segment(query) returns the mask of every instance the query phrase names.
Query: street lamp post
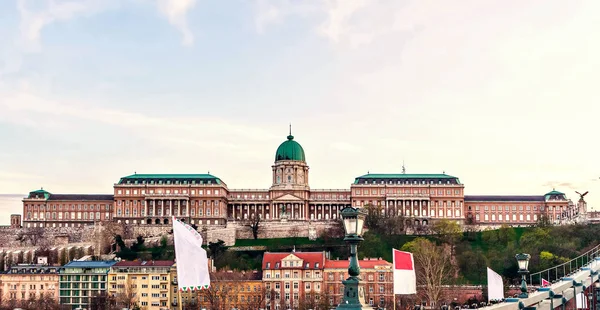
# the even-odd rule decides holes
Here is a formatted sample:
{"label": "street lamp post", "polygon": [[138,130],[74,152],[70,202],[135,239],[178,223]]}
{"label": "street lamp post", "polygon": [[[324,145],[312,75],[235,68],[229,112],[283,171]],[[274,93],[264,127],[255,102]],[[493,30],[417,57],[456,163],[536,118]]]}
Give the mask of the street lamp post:
{"label": "street lamp post", "polygon": [[515,255],[516,261],[517,259],[519,269],[518,272],[522,277],[521,286],[521,294],[518,295],[519,298],[528,298],[527,286],[526,281],[526,276],[529,272],[528,267],[530,256],[529,254],[522,253]]}
{"label": "street lamp post", "polygon": [[366,305],[364,299],[364,291],[359,279],[360,269],[357,257],[357,247],[360,242],[364,240],[362,237],[364,223],[366,216],[366,212],[358,208],[346,207],[341,211],[345,232],[345,236],[344,240],[350,245],[350,251],[349,266],[348,270],[349,278],[341,282],[344,286],[344,295],[342,300],[336,309],[374,309],[371,307]]}

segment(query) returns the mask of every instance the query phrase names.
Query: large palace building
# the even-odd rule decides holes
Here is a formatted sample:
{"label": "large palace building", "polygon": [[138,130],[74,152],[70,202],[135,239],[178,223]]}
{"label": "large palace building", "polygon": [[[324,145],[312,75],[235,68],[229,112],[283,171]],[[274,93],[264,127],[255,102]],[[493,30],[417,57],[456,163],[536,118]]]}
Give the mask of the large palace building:
{"label": "large palace building", "polygon": [[135,174],[123,177],[113,186],[114,195],[79,195],[53,194],[42,189],[30,192],[23,200],[23,221],[25,227],[71,227],[92,224],[97,221],[113,221],[137,225],[168,225],[173,215],[186,222],[198,225],[225,226],[227,222],[259,217],[267,221],[330,221],[338,218],[340,210],[347,206],[363,207],[367,205],[378,206],[384,214],[391,216],[403,216],[418,225],[427,225],[436,220],[447,219],[483,225],[532,225],[543,215],[556,222],[585,212],[585,206],[580,203],[577,207],[562,193],[554,190],[544,195],[524,196],[474,196],[464,195],[464,186],[457,177],[444,174],[368,174],[356,177],[349,189],[311,189],[309,185],[309,169],[303,148],[291,134],[277,149],[272,167],[272,185],[267,189],[230,189],[223,180],[210,174]]}

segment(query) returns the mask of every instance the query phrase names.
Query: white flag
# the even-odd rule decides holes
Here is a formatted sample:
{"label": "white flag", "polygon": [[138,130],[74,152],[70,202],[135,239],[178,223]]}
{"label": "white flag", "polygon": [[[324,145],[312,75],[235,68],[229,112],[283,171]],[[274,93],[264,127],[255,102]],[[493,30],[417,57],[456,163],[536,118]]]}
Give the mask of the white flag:
{"label": "white flag", "polygon": [[206,252],[202,247],[202,237],[195,229],[173,217],[173,229],[175,252],[177,272],[178,284],[180,290],[194,290],[208,288],[210,285],[210,281],[208,261]]}
{"label": "white flag", "polygon": [[487,270],[488,293],[488,302],[492,300],[499,300],[504,299],[504,287],[502,277],[498,274],[488,267]]}
{"label": "white flag", "polygon": [[416,277],[413,256],[413,254],[409,252],[405,252],[393,249],[393,258],[394,294],[416,294]]}
{"label": "white flag", "polygon": [[587,300],[585,295],[584,295],[582,291],[581,293],[577,294],[576,299],[576,308],[579,309],[588,309]]}

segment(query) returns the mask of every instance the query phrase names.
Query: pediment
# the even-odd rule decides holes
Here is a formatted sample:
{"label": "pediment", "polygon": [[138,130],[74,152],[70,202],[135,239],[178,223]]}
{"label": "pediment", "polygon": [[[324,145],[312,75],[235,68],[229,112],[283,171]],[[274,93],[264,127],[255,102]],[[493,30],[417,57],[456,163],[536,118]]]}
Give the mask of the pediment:
{"label": "pediment", "polygon": [[273,200],[276,201],[296,201],[294,202],[304,201],[303,199],[292,194],[285,194],[282,196],[278,197]]}
{"label": "pediment", "polygon": [[283,259],[281,260],[301,260],[300,258],[293,254],[291,254],[287,256]]}

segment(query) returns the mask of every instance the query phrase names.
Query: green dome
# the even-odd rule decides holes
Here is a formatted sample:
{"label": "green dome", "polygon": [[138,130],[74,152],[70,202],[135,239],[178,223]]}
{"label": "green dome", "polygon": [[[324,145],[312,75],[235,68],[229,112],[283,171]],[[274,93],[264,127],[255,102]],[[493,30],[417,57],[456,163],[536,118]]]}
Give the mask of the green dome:
{"label": "green dome", "polygon": [[294,137],[290,134],[287,138],[288,140],[284,142],[278,147],[275,157],[275,161],[286,160],[305,161],[305,154],[303,149],[301,145],[295,141],[294,142]]}

